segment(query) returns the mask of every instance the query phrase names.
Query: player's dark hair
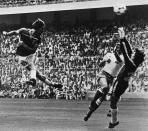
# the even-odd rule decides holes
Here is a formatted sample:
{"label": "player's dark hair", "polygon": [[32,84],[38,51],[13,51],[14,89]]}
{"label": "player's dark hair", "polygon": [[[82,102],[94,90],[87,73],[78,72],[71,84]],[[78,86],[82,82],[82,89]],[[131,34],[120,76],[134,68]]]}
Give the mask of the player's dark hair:
{"label": "player's dark hair", "polygon": [[32,27],[36,30],[40,29],[41,27],[45,27],[45,22],[39,18],[33,22]]}
{"label": "player's dark hair", "polygon": [[141,63],[142,65],[142,63],[144,60],[145,55],[143,51],[138,49],[137,47],[135,50],[134,62],[138,67]]}

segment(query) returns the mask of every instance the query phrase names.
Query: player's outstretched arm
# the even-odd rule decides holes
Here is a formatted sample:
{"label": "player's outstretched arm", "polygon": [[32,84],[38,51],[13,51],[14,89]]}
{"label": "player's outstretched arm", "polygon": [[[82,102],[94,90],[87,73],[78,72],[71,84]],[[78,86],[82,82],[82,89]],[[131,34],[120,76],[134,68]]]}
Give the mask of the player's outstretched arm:
{"label": "player's outstretched arm", "polygon": [[116,58],[118,62],[122,62],[122,60],[120,56],[116,50],[115,48],[114,53]]}
{"label": "player's outstretched arm", "polygon": [[6,36],[18,35],[19,34],[19,30],[14,30],[9,32],[3,31],[3,35]]}
{"label": "player's outstretched arm", "polygon": [[124,58],[124,61],[126,65],[128,65],[133,66],[131,65],[135,66],[135,65],[131,59],[131,56],[130,58],[127,52],[127,49],[125,43],[121,43],[121,50],[123,54]]}
{"label": "player's outstretched arm", "polygon": [[99,67],[101,67],[105,66],[106,61],[102,61],[99,63]]}
{"label": "player's outstretched arm", "polygon": [[125,43],[126,49],[127,47],[127,52],[130,58],[131,58],[133,52],[132,51],[131,45],[130,44],[124,36],[124,39],[121,39],[120,41]]}
{"label": "player's outstretched arm", "polygon": [[119,29],[118,27],[118,31],[120,39],[120,43],[124,42],[127,49],[128,56],[131,58],[132,53],[132,49],[130,44],[125,37],[125,32],[123,28],[124,27],[120,27]]}

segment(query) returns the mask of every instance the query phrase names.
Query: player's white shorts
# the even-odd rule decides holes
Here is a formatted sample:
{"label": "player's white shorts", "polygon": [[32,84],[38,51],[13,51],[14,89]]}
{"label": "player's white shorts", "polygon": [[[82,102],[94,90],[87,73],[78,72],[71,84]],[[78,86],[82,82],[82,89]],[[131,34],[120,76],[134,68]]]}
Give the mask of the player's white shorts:
{"label": "player's white shorts", "polygon": [[18,63],[24,67],[22,68],[28,67],[26,66],[30,66],[30,78],[36,79],[36,67],[37,57],[37,53],[33,53],[35,54],[32,54],[28,56],[22,57],[24,56],[18,56]]}
{"label": "player's white shorts", "polygon": [[16,57],[18,58],[18,63],[24,66],[29,66],[27,65],[35,66],[35,64],[37,60],[37,54],[35,53],[33,54],[32,54],[28,56],[20,56]]}

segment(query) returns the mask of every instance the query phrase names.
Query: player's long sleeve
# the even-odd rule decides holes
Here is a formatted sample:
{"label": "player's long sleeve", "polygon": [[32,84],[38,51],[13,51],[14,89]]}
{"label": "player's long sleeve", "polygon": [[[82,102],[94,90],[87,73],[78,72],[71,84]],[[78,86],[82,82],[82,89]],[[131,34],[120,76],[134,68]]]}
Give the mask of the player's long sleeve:
{"label": "player's long sleeve", "polygon": [[[123,54],[125,65],[129,66],[133,66],[131,65],[135,66],[128,54],[127,47],[126,48],[125,43],[121,43],[121,50]],[[129,48],[129,47],[128,46],[128,48]]]}
{"label": "player's long sleeve", "polygon": [[132,53],[132,49],[130,44],[125,37],[122,39],[120,39],[120,43],[125,43],[125,44],[127,51],[129,57],[131,58]]}
{"label": "player's long sleeve", "polygon": [[118,62],[122,62],[122,60],[117,52],[115,51],[114,53],[116,58]]}
{"label": "player's long sleeve", "polygon": [[105,66],[106,61],[102,61],[99,63],[99,67],[101,67]]}
{"label": "player's long sleeve", "polygon": [[7,36],[18,35],[19,34],[18,30],[14,30],[14,31],[7,32]]}

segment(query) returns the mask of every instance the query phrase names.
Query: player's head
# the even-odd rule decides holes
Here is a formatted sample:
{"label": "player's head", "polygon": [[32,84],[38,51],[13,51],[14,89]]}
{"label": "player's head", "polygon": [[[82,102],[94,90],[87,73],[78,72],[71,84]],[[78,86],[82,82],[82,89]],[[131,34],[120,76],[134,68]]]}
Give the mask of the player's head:
{"label": "player's head", "polygon": [[45,29],[45,22],[39,18],[32,23],[32,28],[38,31],[41,31],[42,34],[44,27]]}
{"label": "player's head", "polygon": [[143,51],[138,49],[137,47],[135,50],[135,52],[133,60],[137,67],[138,65],[139,67],[140,63],[141,65],[144,60],[145,55]]}

